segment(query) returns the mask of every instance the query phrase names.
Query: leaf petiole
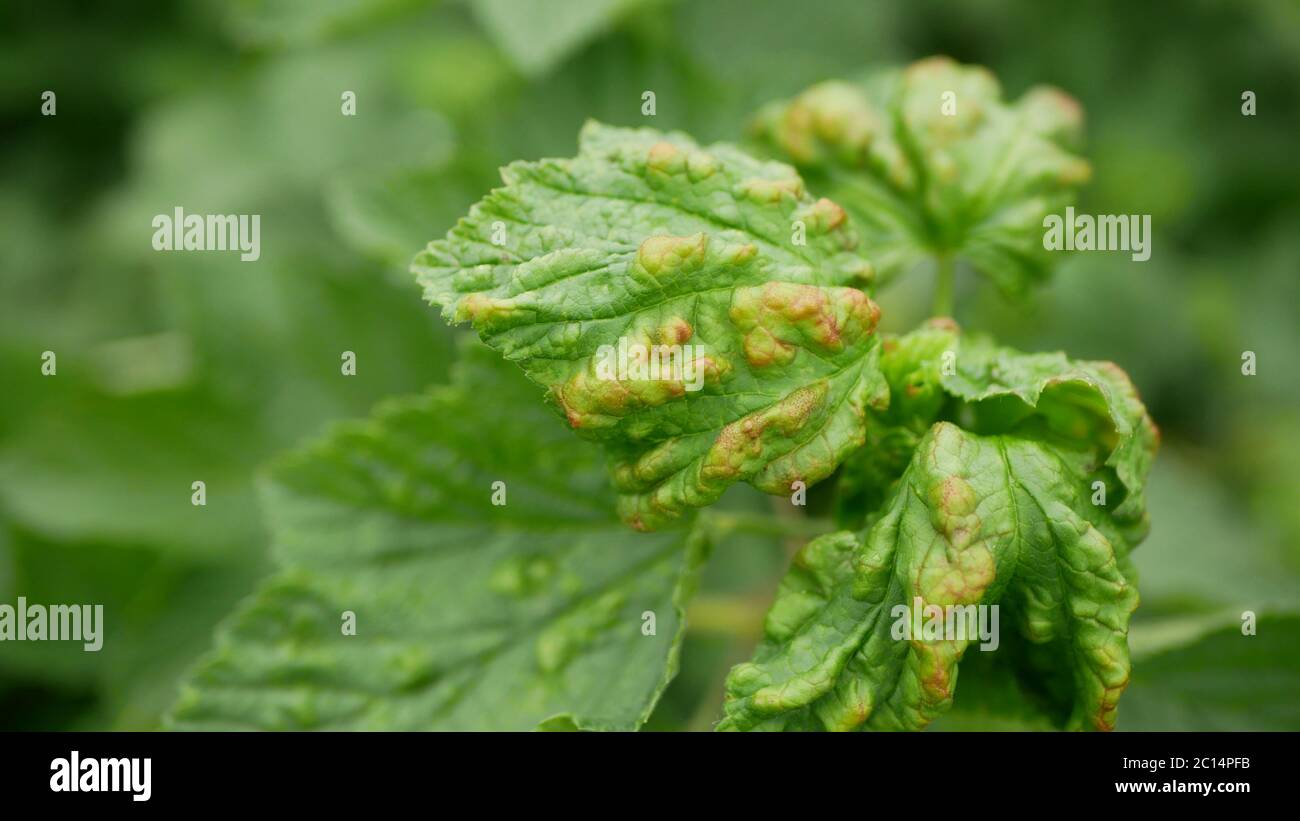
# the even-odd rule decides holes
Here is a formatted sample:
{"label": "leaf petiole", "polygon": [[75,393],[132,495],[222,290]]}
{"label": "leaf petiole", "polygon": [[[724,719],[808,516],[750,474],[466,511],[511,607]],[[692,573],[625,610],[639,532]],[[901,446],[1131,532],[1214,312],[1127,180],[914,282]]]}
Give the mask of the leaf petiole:
{"label": "leaf petiole", "polygon": [[798,538],[811,538],[834,530],[835,526],[830,520],[809,518],[804,516],[795,516],[785,517],[767,514],[745,513],[709,510],[702,513],[706,526],[716,538],[736,533],[743,533]]}
{"label": "leaf petiole", "polygon": [[936,258],[937,265],[936,282],[931,312],[932,317],[951,317],[954,309],[955,262],[952,256],[946,254]]}

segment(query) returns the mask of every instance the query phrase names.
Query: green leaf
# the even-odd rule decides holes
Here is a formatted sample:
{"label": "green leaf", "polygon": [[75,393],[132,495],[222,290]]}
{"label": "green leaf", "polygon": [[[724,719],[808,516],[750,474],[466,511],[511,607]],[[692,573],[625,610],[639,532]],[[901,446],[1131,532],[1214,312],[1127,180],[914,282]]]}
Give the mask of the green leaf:
{"label": "green leaf", "polygon": [[487,33],[524,74],[535,76],[545,73],[612,24],[629,9],[643,3],[645,0],[587,0],[583,2],[549,3],[544,0],[471,0],[471,8]]}
{"label": "green leaf", "polygon": [[943,390],[963,403],[955,412],[964,417],[964,425],[980,432],[1029,432],[1069,448],[1082,448],[1087,458],[1104,457],[1108,506],[1123,521],[1145,529],[1145,484],[1159,441],[1159,433],[1127,375],[1115,363],[1103,361],[1076,361],[1059,352],[1026,354],[995,345],[985,338],[971,338],[955,346],[955,373],[940,375]]}
{"label": "green leaf", "polygon": [[1038,657],[1069,677],[1064,686],[1070,707],[1067,726],[1112,729],[1118,700],[1128,678],[1127,623],[1137,603],[1137,590],[1120,568],[1130,547],[1119,527],[1089,502],[1087,480],[1072,459],[1045,443],[1008,436],[979,436],[941,422],[924,439],[883,515],[860,540],[844,532],[812,542],[798,557],[766,622],[766,639],[751,662],[734,668],[729,678],[726,729],[921,729],[952,703],[958,664],[971,639],[915,636],[906,641],[896,626],[916,608],[1000,604],[1014,615],[1013,625],[1034,643]]}
{"label": "green leaf", "polygon": [[[609,512],[612,505],[596,449],[572,442],[561,425],[533,401],[536,389],[488,353],[472,350],[452,386],[383,404],[369,421],[341,425],[326,440],[277,462],[265,491],[276,556],[283,567],[219,633],[215,651],[196,671],[172,715],[178,728],[485,729],[579,728],[628,730],[640,726],[676,670],[683,609],[708,546],[701,532],[681,528],[648,535],[630,532]],[[345,610],[356,615],[356,635],[341,635]],[[505,506],[491,503],[496,481],[505,482]],[[643,634],[646,613],[656,614],[654,635]]]}
{"label": "green leaf", "polygon": [[1121,729],[1147,731],[1209,730],[1214,731],[1294,731],[1300,728],[1300,703],[1294,696],[1300,689],[1300,615],[1293,613],[1260,613],[1254,635],[1243,635],[1241,619],[1233,615],[1226,625],[1189,642],[1138,658],[1125,706]]}
{"label": "green leaf", "polygon": [[[925,729],[936,732],[973,731],[1051,731],[1059,729],[1039,691],[1033,686],[1032,676],[1021,675],[1014,665],[1006,658],[1007,652],[985,653],[976,652],[963,657],[960,673],[961,686],[955,695],[952,708],[939,717]],[[1124,712],[1127,716],[1128,701],[1126,696]]]}
{"label": "green leaf", "polygon": [[[75,363],[60,358],[58,376],[37,381],[28,397],[35,409],[13,420],[15,428],[0,439],[0,504],[9,520],[27,530],[57,541],[121,542],[135,546],[152,546],[171,556],[209,559],[229,554],[230,545],[257,539],[256,523],[243,515],[256,501],[248,474],[268,444],[263,431],[251,428],[247,418],[208,390],[192,388],[118,396],[89,385]],[[190,501],[196,479],[205,482],[209,506],[195,506]],[[134,350],[130,364],[143,370],[149,366],[148,356]]]}
{"label": "green leaf", "polygon": [[240,45],[262,48],[304,47],[359,33],[425,6],[418,0],[241,0],[225,9],[225,24]]}
{"label": "green leaf", "polygon": [[969,638],[910,639],[894,632],[898,617],[920,605],[997,605],[1014,632],[1005,642],[1029,672],[1059,726],[1112,729],[1129,670],[1126,630],[1138,598],[1129,553],[1147,533],[1143,488],[1156,442],[1155,429],[1126,377],[1110,363],[1073,362],[1058,354],[1021,354],[977,340],[963,342],[952,322],[938,322],[904,337],[887,340],[882,365],[897,403],[871,419],[887,431],[906,431],[939,418],[924,434],[881,510],[870,515],[863,535],[836,533],[809,544],[795,560],[766,622],[765,637],[752,662],[736,667],[729,676],[725,729],[921,729],[952,704],[958,664]]}
{"label": "green leaf", "polygon": [[841,522],[855,527],[882,499],[879,494],[901,475],[920,436],[938,419],[948,419],[981,433],[1020,432],[1068,444],[1091,443],[1093,461],[1104,462],[1109,471],[1098,479],[1106,486],[1107,500],[1124,521],[1140,531],[1145,531],[1145,483],[1160,436],[1126,374],[1112,362],[1073,361],[1062,353],[1026,354],[996,345],[984,337],[964,337],[952,320],[940,317],[905,335],[884,337],[881,367],[888,384],[890,403],[887,409],[869,411],[868,444],[846,462],[838,514]]}
{"label": "green leaf", "polygon": [[461,168],[431,170],[415,167],[387,174],[365,173],[339,176],[329,185],[326,202],[334,229],[350,246],[404,273],[410,261],[410,249],[419,245],[427,237],[428,226],[452,222],[477,195],[481,187],[468,182],[472,174]]}
{"label": "green leaf", "polygon": [[[1124,731],[1271,731],[1300,729],[1300,712],[1294,695],[1300,684],[1300,614],[1283,611],[1259,613],[1255,635],[1243,635],[1240,611],[1163,619],[1154,623],[1138,621],[1132,627],[1133,636],[1142,634],[1159,649],[1139,650],[1139,641],[1132,641],[1133,673],[1117,729]],[[1012,665],[997,662],[996,654],[993,659],[970,658],[962,665],[962,688],[952,711],[933,724],[931,729],[954,730],[1052,730],[1051,720],[1036,702],[1035,695]]]}
{"label": "green leaf", "polygon": [[941,386],[943,357],[950,353],[954,362],[958,345],[957,326],[947,318],[934,320],[904,336],[887,335],[882,338],[881,368],[889,390],[889,406],[884,409],[874,408],[869,411],[865,445],[845,460],[836,489],[836,518],[841,527],[853,530],[860,529],[869,514],[879,509],[906,468],[920,439],[939,416],[940,409],[951,400]]}
{"label": "green leaf", "polygon": [[[0,686],[37,687],[46,692],[69,691],[82,697],[50,718],[59,728],[157,729],[162,714],[174,701],[176,683],[208,644],[213,628],[255,585],[267,570],[250,536],[247,545],[229,544],[225,555],[204,558],[186,555],[174,545],[165,550],[137,544],[97,542],[57,542],[11,526],[0,529],[0,601],[13,603],[22,595],[30,602],[85,602],[103,605],[102,648],[96,652],[85,652],[81,643],[58,641],[6,642],[0,657]],[[40,727],[22,709],[0,710],[0,728]]]}
{"label": "green leaf", "polygon": [[903,70],[877,73],[860,82],[828,81],[812,87],[790,101],[771,104],[759,113],[753,128],[761,140],[801,169],[811,186],[840,202],[852,217],[883,284],[926,259],[961,258],[1011,296],[1022,296],[1034,282],[1045,278],[1056,258],[1042,246],[1043,218],[1073,201],[1075,188],[1090,177],[1090,165],[1074,153],[1082,127],[1082,110],[1072,98],[1052,88],[1033,88],[1014,103],[1004,101],[997,79],[983,67],[959,65],[946,57],[922,59]]}
{"label": "green leaf", "polygon": [[[611,454],[621,516],[635,527],[651,530],[693,508],[708,505],[739,480],[769,492],[788,494],[792,481],[817,482],[863,442],[865,408],[883,403],[885,387],[878,368],[877,307],[858,289],[870,266],[851,252],[856,239],[836,204],[808,196],[798,175],[786,165],[759,161],[726,144],[703,149],[683,135],[586,125],[576,159],[513,163],[502,171],[506,186],[489,194],[442,240],[434,242],[412,264],[429,300],[451,321],[471,321],[483,340],[549,390],[550,399],[580,435],[603,444]],[[668,373],[637,372],[637,349],[644,358],[662,351]],[[806,245],[794,242],[796,220],[806,228]]]}
{"label": "green leaf", "polygon": [[1264,610],[1295,607],[1300,600],[1300,580],[1288,551],[1297,544],[1267,526],[1269,520],[1254,514],[1242,503],[1241,488],[1205,463],[1202,453],[1175,446],[1162,453],[1151,474],[1149,500],[1152,519],[1159,523],[1134,560],[1143,581],[1143,614],[1200,614],[1231,610]]}

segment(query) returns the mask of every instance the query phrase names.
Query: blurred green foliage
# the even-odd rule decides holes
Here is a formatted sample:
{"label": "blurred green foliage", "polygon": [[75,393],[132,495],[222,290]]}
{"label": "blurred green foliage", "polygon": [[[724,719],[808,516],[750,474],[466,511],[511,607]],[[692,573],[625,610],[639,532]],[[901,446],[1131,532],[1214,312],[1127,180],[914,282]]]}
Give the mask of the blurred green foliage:
{"label": "blurred green foliage", "polygon": [[[1300,657],[1300,609],[1300,386],[1293,360],[1300,348],[1300,165],[1293,156],[1300,125],[1300,7],[1288,0],[1041,4],[1029,0],[793,3],[744,0],[469,0],[437,4],[404,0],[197,0],[170,4],[7,3],[0,15],[0,486],[0,601],[101,602],[110,614],[104,649],[96,655],[59,643],[0,645],[0,726],[11,728],[153,728],[175,695],[175,680],[209,646],[212,628],[264,576],[266,539],[251,489],[258,465],[335,419],[363,415],[376,400],[445,381],[454,348],[404,270],[411,256],[497,181],[496,168],[513,159],[571,155],[583,120],[640,125],[643,90],[656,92],[655,127],[686,130],[704,141],[739,138],[752,111],[820,80],[939,53],[992,68],[1010,94],[1050,82],[1078,97],[1087,113],[1087,155],[1097,173],[1078,207],[1085,213],[1151,213],[1154,229],[1152,260],[1134,265],[1125,254],[1074,255],[1029,306],[1008,306],[968,272],[959,272],[957,319],[1021,348],[1113,360],[1129,371],[1165,435],[1149,491],[1153,533],[1136,553],[1143,601],[1133,625],[1135,683],[1120,712],[1120,728],[1300,728],[1293,701]],[[680,675],[650,723],[654,729],[707,728],[720,715],[722,675],[755,641],[753,629],[709,614],[763,612],[789,547],[756,537],[730,541],[709,566]],[[150,218],[178,205],[193,213],[261,213],[262,261],[243,265],[235,255],[154,253]],[[1017,726],[1005,692],[959,694],[946,726]],[[926,315],[930,282],[919,276],[879,295],[888,329],[904,330]],[[1259,637],[1241,640],[1236,627],[1242,609],[1260,612]],[[191,481],[207,481],[207,507],[189,505]],[[341,352],[357,353],[358,376],[340,377]],[[357,117],[339,116],[342,91],[357,93]],[[41,353],[58,354],[58,377],[40,375]],[[1242,351],[1258,354],[1258,376],[1241,376]],[[1258,116],[1240,115],[1243,90],[1257,93]],[[57,93],[57,116],[40,116],[42,91]],[[739,490],[730,503],[743,509],[756,503]]]}

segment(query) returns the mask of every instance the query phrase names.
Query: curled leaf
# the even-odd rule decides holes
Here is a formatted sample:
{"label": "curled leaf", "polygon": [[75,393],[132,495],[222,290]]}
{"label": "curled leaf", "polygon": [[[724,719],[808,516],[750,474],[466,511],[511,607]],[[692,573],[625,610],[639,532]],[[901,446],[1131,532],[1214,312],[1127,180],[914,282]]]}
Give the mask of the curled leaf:
{"label": "curled leaf", "polygon": [[878,73],[859,82],[831,81],[816,85],[789,101],[770,104],[757,117],[753,128],[761,140],[802,170],[811,185],[831,196],[849,212],[883,283],[930,257],[962,258],[1010,296],[1019,296],[1048,273],[1054,258],[1043,246],[1043,218],[1073,201],[1075,188],[1090,177],[1090,165],[1076,154],[1082,129],[1082,110],[1076,101],[1057,89],[1036,87],[1014,102],[1005,101],[996,78],[983,67],[960,65],[947,58],[934,56],[901,70]]}
{"label": "curled leaf", "polygon": [[[900,476],[907,458],[900,458],[900,449],[917,440],[936,420],[949,419],[976,433],[1006,433],[1046,438],[1079,455],[1087,471],[1097,470],[1106,488],[1107,506],[1119,520],[1139,530],[1145,530],[1145,480],[1159,442],[1159,433],[1128,376],[1113,362],[1074,360],[1059,352],[1025,354],[978,336],[966,337],[950,319],[935,319],[906,335],[884,337],[881,367],[887,381],[890,398],[888,409],[872,411],[869,427],[871,441],[882,445],[869,452],[865,448],[850,459],[845,474],[851,477],[866,469],[883,485]],[[879,473],[893,465],[892,477]]]}
{"label": "curled leaf", "polygon": [[[1123,372],[1108,363],[1073,362],[1060,354],[1023,354],[982,341],[964,341],[949,321],[886,342],[882,363],[895,404],[872,415],[881,442],[902,441],[927,424],[882,508],[871,514],[861,535],[839,532],[811,543],[797,556],[765,624],[765,638],[751,662],[735,667],[728,680],[725,729],[921,729],[952,704],[958,663],[972,642],[971,635],[899,633],[919,609],[996,605],[1018,659],[1015,667],[1034,680],[1060,726],[1107,730],[1115,726],[1119,698],[1129,678],[1128,621],[1139,600],[1128,554],[1147,532],[1143,486],[1158,439],[1154,426]],[[891,461],[863,451],[849,465],[880,474]]]}
{"label": "curled leaf", "polygon": [[[1138,594],[1121,561],[1132,546],[1105,511],[1090,505],[1086,480],[1073,461],[1046,443],[1003,435],[981,436],[939,422],[921,442],[881,518],[860,538],[843,532],[811,542],[798,556],[767,619],[764,642],[752,661],[734,668],[728,679],[725,729],[920,730],[951,705],[957,682],[957,664],[973,642],[995,650],[999,639],[964,626],[961,633],[902,633],[899,625],[929,620],[931,608],[967,608],[973,605],[1005,607],[1006,613],[987,620],[996,632],[1004,624],[1025,636],[1057,670],[1068,670],[1066,727],[1113,729],[1119,699],[1130,675],[1126,628]],[[946,623],[957,623],[942,610]]]}

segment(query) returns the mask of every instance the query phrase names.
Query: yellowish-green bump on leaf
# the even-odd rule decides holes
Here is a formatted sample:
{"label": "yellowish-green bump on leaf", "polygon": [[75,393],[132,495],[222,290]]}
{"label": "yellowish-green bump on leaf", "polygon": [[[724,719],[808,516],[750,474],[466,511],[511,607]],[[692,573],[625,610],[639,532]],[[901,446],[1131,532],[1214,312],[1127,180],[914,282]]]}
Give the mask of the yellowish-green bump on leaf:
{"label": "yellowish-green bump on leaf", "polygon": [[514,597],[525,597],[541,591],[554,575],[555,569],[553,561],[544,555],[516,555],[504,560],[493,569],[488,581],[489,588],[495,592]]}
{"label": "yellowish-green bump on leaf", "polygon": [[734,294],[730,311],[731,320],[743,332],[746,358],[752,366],[760,368],[773,364],[787,364],[796,351],[805,348],[814,351],[838,352],[873,333],[879,319],[879,310],[862,292],[852,288],[826,289],[787,283],[769,283],[759,288],[738,289]]}
{"label": "yellowish-green bump on leaf", "polygon": [[617,424],[619,419],[637,411],[683,398],[694,386],[717,386],[729,373],[730,363],[716,356],[710,356],[697,346],[685,347],[695,334],[692,326],[683,317],[666,317],[657,328],[647,323],[623,336],[627,343],[625,372],[614,357],[622,355],[620,351],[610,351],[592,358],[584,368],[573,373],[565,382],[552,387],[553,398],[563,411],[571,427],[578,430]]}
{"label": "yellowish-green bump on leaf", "polygon": [[687,273],[698,270],[704,261],[708,238],[705,233],[701,232],[690,236],[680,237],[666,235],[648,237],[641,245],[636,256],[636,265],[643,271],[659,281],[678,272]]}
{"label": "yellowish-green bump on leaf", "polygon": [[853,84],[840,81],[828,81],[812,87],[786,105],[777,104],[769,108],[757,121],[756,128],[761,136],[768,136],[800,167],[816,166],[837,159],[853,165],[864,161],[874,142],[881,137],[886,122],[880,111],[873,107]]}
{"label": "yellowish-green bump on leaf", "polygon": [[836,262],[837,266],[844,274],[844,278],[855,287],[868,291],[874,286],[876,281],[875,270],[871,263],[863,257],[851,254],[842,254]]}
{"label": "yellowish-green bump on leaf", "polygon": [[[797,554],[765,622],[763,641],[751,660],[735,667],[729,677],[722,730],[914,730],[923,728],[959,698],[958,665],[967,652],[998,652],[1041,692],[1051,719],[1062,729],[1113,730],[1121,713],[1119,701],[1129,679],[1128,622],[1139,600],[1128,556],[1146,534],[1143,486],[1157,442],[1154,426],[1126,376],[1111,363],[1075,362],[1059,354],[1022,354],[978,339],[966,340],[951,321],[935,321],[885,344],[881,363],[897,405],[868,410],[874,421],[888,429],[924,430],[881,507],[861,533],[840,532],[812,541]],[[1105,477],[1120,490],[1104,505],[1093,504],[1092,484]],[[938,632],[912,631],[932,610],[942,614]],[[999,621],[987,621],[997,605]]]}
{"label": "yellowish-green bump on leaf", "polygon": [[458,321],[468,320],[478,325],[488,326],[504,320],[508,320],[517,307],[513,302],[507,299],[499,299],[477,294],[472,294],[460,303],[457,310]]}
{"label": "yellowish-green bump on leaf", "polygon": [[728,479],[736,476],[752,474],[756,468],[753,462],[766,460],[768,448],[790,440],[814,418],[815,414],[824,411],[830,388],[826,382],[818,382],[799,389],[775,404],[730,424],[722,430],[703,461],[701,473],[707,480]]}
{"label": "yellowish-green bump on leaf", "polygon": [[[873,263],[860,253],[857,230],[846,210],[830,199],[812,195],[795,169],[724,144],[701,147],[683,134],[589,124],[582,130],[577,157],[513,163],[503,170],[504,186],[486,195],[443,239],[432,242],[412,263],[426,298],[451,322],[469,321],[485,343],[523,370],[575,433],[608,449],[620,514],[636,529],[653,530],[714,501],[736,481],[785,494],[794,478],[810,483],[825,477],[864,440],[868,406],[883,406],[888,396],[879,366],[878,309],[861,288],[873,282]],[[801,220],[806,230],[800,237],[792,226]]]}
{"label": "yellowish-green bump on leaf", "polygon": [[685,343],[693,336],[693,329],[689,322],[681,317],[670,317],[659,329],[659,340],[661,344]]}
{"label": "yellowish-green bump on leaf", "polygon": [[803,181],[797,175],[783,179],[753,179],[742,182],[739,187],[740,193],[744,196],[756,202],[766,204],[773,204],[779,202],[783,199],[796,200],[803,196],[805,192]]}
{"label": "yellowish-green bump on leaf", "polygon": [[824,233],[837,229],[846,224],[848,217],[843,208],[829,199],[821,198],[811,205],[797,212],[798,218],[805,222],[810,230],[819,233]]}
{"label": "yellowish-green bump on leaf", "polygon": [[718,171],[718,162],[710,153],[700,151],[690,153],[687,159],[687,171],[689,178],[692,182],[699,182],[708,178]]}
{"label": "yellowish-green bump on leaf", "polygon": [[1015,101],[1005,99],[997,79],[983,67],[961,65],[946,57],[931,57],[899,70],[881,71],[853,81],[834,80],[815,85],[790,100],[769,104],[757,114],[751,130],[761,143],[802,170],[809,188],[831,198],[846,210],[883,284],[939,257],[963,259],[1010,297],[1019,297],[1046,276],[1061,255],[1043,248],[1043,219],[1073,203],[1077,188],[1091,178],[1090,164],[1077,153],[1082,143],[1083,113],[1078,103],[1061,90],[1037,86]]}
{"label": "yellowish-green bump on leaf", "polygon": [[616,625],[627,599],[626,593],[620,590],[612,590],[592,601],[583,603],[580,607],[563,615],[539,635],[537,646],[538,665],[544,674],[556,674],[588,645]]}
{"label": "yellowish-green bump on leaf", "polygon": [[669,142],[658,142],[651,147],[647,160],[647,169],[648,175],[671,175],[681,173],[686,170],[687,160],[685,153]]}
{"label": "yellowish-green bump on leaf", "polygon": [[699,150],[682,150],[671,142],[663,141],[654,144],[650,149],[646,162],[646,173],[648,182],[655,187],[667,184],[669,176],[685,174],[691,182],[699,182],[712,176],[718,169],[718,161],[707,152]]}

